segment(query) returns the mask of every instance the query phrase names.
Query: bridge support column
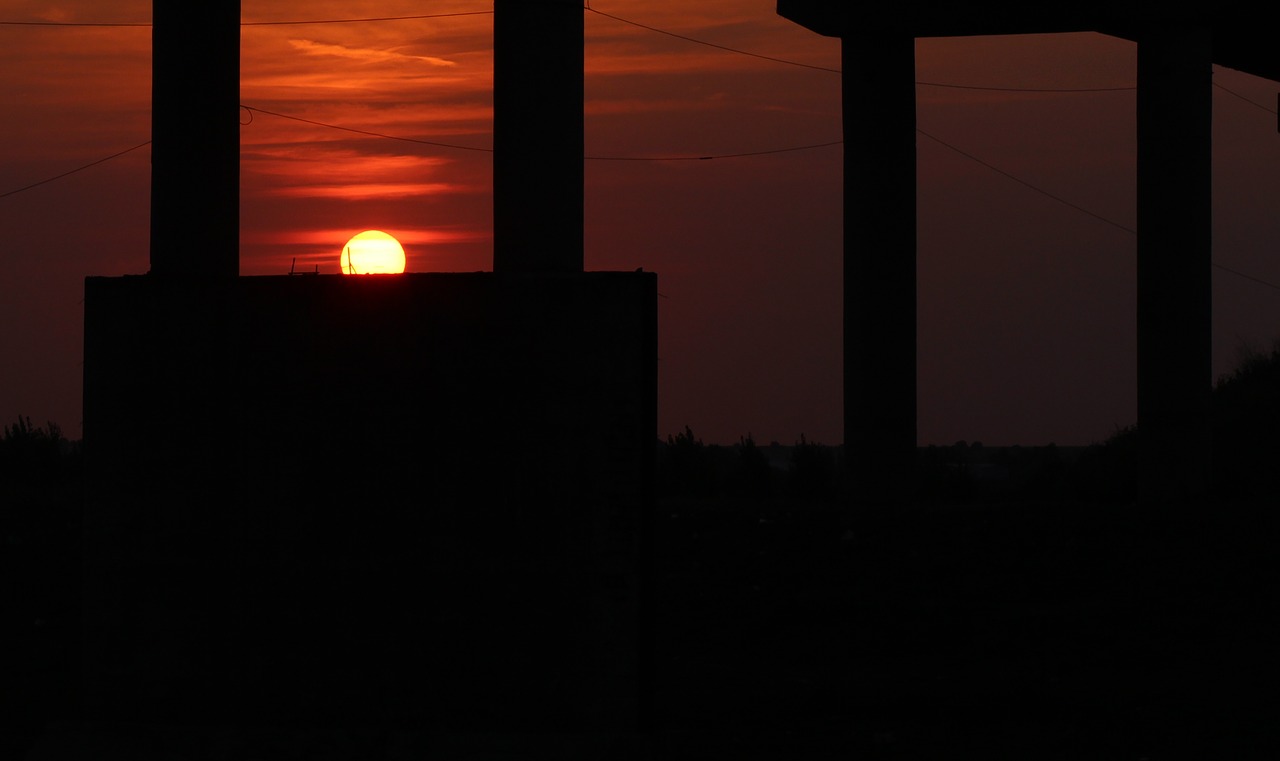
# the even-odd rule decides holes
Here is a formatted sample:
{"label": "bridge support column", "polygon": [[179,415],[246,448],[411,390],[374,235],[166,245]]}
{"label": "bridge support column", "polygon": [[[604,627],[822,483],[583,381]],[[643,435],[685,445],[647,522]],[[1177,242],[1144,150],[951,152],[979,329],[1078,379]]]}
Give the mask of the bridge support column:
{"label": "bridge support column", "polygon": [[218,0],[200,3],[153,0],[152,155],[150,265],[152,274],[166,277],[235,278],[239,272],[239,110],[240,0]]}
{"label": "bridge support column", "polygon": [[845,35],[842,39],[844,162],[844,414],[845,450],[857,498],[877,501],[909,498],[913,483],[916,448],[917,319],[916,308],[916,125],[914,37],[908,32],[893,34],[880,30],[866,35]]}
{"label": "bridge support column", "polygon": [[584,132],[583,118],[584,68],[583,6],[578,0],[496,0],[494,19],[494,168],[493,180],[494,271],[504,273],[583,272]]}
{"label": "bridge support column", "polygon": [[1212,386],[1211,353],[1211,120],[1211,34],[1208,29],[1188,26],[1146,29],[1140,36],[1138,48],[1137,179],[1138,193],[1137,316],[1138,348],[1139,498],[1149,503],[1206,495],[1210,469],[1209,403]]}

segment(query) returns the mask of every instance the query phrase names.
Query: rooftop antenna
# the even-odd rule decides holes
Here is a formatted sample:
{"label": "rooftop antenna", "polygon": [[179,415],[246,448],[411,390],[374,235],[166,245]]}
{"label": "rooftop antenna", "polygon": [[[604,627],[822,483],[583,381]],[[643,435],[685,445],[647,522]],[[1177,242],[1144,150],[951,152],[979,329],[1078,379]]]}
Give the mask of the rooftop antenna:
{"label": "rooftop antenna", "polygon": [[296,257],[293,257],[290,270],[288,274],[291,276],[296,275],[318,275],[318,265],[314,265],[314,270],[310,272],[300,271],[296,271]]}

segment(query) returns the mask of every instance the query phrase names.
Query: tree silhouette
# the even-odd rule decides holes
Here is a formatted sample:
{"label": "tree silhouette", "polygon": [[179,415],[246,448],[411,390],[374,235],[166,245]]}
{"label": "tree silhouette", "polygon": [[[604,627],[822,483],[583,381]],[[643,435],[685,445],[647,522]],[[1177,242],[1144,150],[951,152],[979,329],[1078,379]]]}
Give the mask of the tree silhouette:
{"label": "tree silhouette", "polygon": [[665,454],[665,482],[671,495],[701,498],[715,497],[717,476],[714,462],[706,445],[695,435],[690,426],[686,425],[683,431],[673,435],[668,435]]}
{"label": "tree silhouette", "polygon": [[1219,379],[1214,388],[1212,412],[1213,447],[1212,451],[1214,491],[1220,496],[1234,498],[1274,496],[1280,489],[1280,362],[1280,341],[1276,341],[1270,353],[1244,349],[1234,373]]}
{"label": "tree silhouette", "polygon": [[45,427],[33,426],[29,417],[19,416],[13,426],[5,425],[0,440],[0,475],[8,484],[48,484],[62,480],[67,475],[63,456],[72,453],[72,448],[63,435],[59,426],[49,421]]}
{"label": "tree silhouette", "polygon": [[792,448],[790,485],[794,495],[805,500],[825,500],[834,496],[835,488],[834,478],[835,464],[829,451],[816,442],[807,441],[802,432],[799,441]]}
{"label": "tree silhouette", "polygon": [[729,481],[730,495],[755,502],[771,501],[775,494],[773,471],[765,454],[756,444],[751,434],[739,438],[739,442],[734,447],[736,455]]}
{"label": "tree silhouette", "polygon": [[0,692],[0,757],[25,757],[25,745],[37,736],[39,728],[54,720],[65,720],[74,711],[79,651],[79,587],[81,580],[82,498],[78,447],[65,439],[58,425],[34,426],[29,418],[20,416],[13,425],[5,425],[0,436],[0,534],[5,538],[2,572],[10,583],[0,617],[7,644],[0,656],[0,672],[7,680]]}
{"label": "tree silhouette", "polygon": [[[1212,460],[1212,494],[1228,499],[1253,499],[1273,497],[1280,492],[1280,344],[1279,340],[1270,352],[1242,349],[1236,370],[1216,381],[1211,394]],[[1071,481],[1076,495],[1090,499],[1132,501],[1136,498],[1138,449],[1141,432],[1136,424],[1118,430],[1104,441],[1085,450],[1074,470]]]}

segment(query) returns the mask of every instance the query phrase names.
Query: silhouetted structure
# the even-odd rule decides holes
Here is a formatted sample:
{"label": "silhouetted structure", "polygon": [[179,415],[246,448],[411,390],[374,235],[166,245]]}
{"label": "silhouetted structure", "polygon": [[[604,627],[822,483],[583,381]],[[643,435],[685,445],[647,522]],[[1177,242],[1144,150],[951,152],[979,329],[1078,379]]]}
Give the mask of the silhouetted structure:
{"label": "silhouetted structure", "polygon": [[1241,5],[1230,3],[1192,9],[1152,8],[1137,2],[1080,3],[1069,6],[1024,4],[1003,0],[961,5],[928,1],[863,8],[815,0],[778,0],[778,13],[821,34],[842,38],[845,146],[845,441],[864,494],[879,497],[903,493],[916,452],[915,123],[914,42],[916,37],[1100,31],[1138,43],[1138,419],[1142,432],[1140,478],[1143,499],[1158,500],[1204,494],[1208,484],[1209,452],[1211,226],[1211,64],[1216,63],[1273,79],[1280,79],[1280,64],[1272,38]]}
{"label": "silhouetted structure", "polygon": [[494,0],[494,272],[579,272],[583,270],[584,132],[582,113],[584,78],[583,9],[580,0]]}
{"label": "silhouetted structure", "polygon": [[[150,276],[86,279],[84,421],[87,468],[85,710],[90,721],[190,724],[391,726],[426,731],[627,731],[640,721],[646,648],[641,614],[656,427],[656,275],[581,271],[581,13],[540,2],[551,38],[500,31],[500,67],[563,55],[563,64],[515,86],[537,92],[499,98],[495,273],[237,278],[236,215],[238,2],[222,0],[194,9],[170,0],[155,0],[154,212]],[[548,148],[538,138],[576,120],[579,127],[543,163],[522,161],[521,153]],[[529,17],[525,4],[499,2],[497,30]]]}
{"label": "silhouetted structure", "polygon": [[240,0],[214,0],[196,5],[178,0],[153,0],[152,60],[161,64],[152,67],[151,273],[163,277],[234,278],[239,269],[239,122],[228,115],[239,113]]}

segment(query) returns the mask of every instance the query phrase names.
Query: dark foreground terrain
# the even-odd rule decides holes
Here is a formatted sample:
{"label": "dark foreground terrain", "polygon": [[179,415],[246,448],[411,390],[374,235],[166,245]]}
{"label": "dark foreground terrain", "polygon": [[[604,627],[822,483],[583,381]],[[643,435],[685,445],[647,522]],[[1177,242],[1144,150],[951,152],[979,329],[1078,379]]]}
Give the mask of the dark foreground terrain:
{"label": "dark foreground terrain", "polygon": [[795,509],[766,522],[744,520],[735,510],[673,505],[664,522],[659,635],[660,725],[679,735],[706,732],[718,743],[736,742],[742,751],[857,750],[885,758],[907,753],[942,759],[967,751],[1017,751],[1027,758],[1160,758],[1195,750],[1203,757],[1256,757],[1277,729],[1273,613],[1277,599],[1274,508],[1254,504],[1201,504],[1142,509],[1122,504],[998,502],[921,505],[851,515],[820,507]]}
{"label": "dark foreground terrain", "polygon": [[63,533],[11,528],[5,624],[12,636],[5,655],[4,757],[37,759],[498,758],[554,757],[663,758],[726,754],[741,758],[1084,758],[1266,758],[1280,717],[1273,618],[1277,603],[1276,506],[1252,501],[1139,508],[1132,504],[1018,500],[902,505],[889,509],[839,508],[827,502],[734,500],[667,496],[659,502],[656,544],[652,731],[647,735],[609,738],[549,736],[432,737],[412,732],[326,727],[279,729],[84,726],[75,716],[76,613],[74,520],[67,514]]}

